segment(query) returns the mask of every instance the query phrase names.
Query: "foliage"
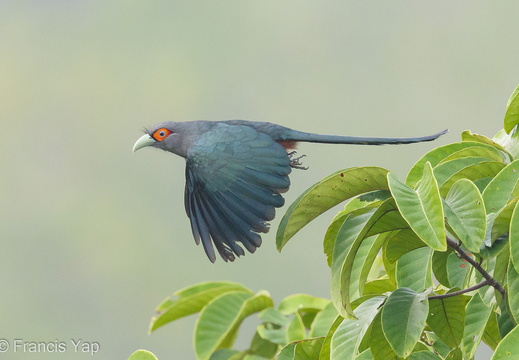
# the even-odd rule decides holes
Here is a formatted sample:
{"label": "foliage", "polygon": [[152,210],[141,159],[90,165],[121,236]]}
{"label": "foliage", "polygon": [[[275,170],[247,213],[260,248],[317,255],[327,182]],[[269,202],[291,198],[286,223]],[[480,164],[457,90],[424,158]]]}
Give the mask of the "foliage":
{"label": "foliage", "polygon": [[139,350],[135,352],[127,359],[130,360],[157,360],[157,358],[155,355],[148,351],[144,350]]}
{"label": "foliage", "polygon": [[[331,271],[331,300],[299,294],[286,297],[276,307],[267,291],[255,293],[239,284],[224,282],[201,283],[179,291],[159,305],[150,326],[150,332],[178,318],[199,312],[194,341],[196,358],[201,360],[320,359],[471,359],[482,340],[496,351],[492,359],[519,357],[519,177],[519,155],[517,127],[519,123],[519,86],[510,98],[504,120],[504,129],[492,139],[465,131],[460,142],[440,146],[427,153],[411,168],[405,181],[400,180],[395,174],[379,167],[360,167],[338,171],[309,188],[290,206],[280,224],[277,235],[277,246],[280,251],[298,231],[316,217],[337,204],[349,200],[332,221],[324,236],[323,246]],[[247,350],[233,350],[232,346],[243,320],[256,312],[261,320]]]}

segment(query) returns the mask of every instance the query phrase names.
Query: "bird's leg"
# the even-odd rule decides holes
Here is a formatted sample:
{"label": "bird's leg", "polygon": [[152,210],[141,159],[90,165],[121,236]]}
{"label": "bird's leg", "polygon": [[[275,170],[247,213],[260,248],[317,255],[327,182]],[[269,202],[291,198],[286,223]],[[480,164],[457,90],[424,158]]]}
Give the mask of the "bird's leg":
{"label": "bird's leg", "polygon": [[292,151],[288,153],[288,156],[290,160],[290,166],[293,168],[304,170],[306,170],[309,168],[304,166],[303,166],[300,160],[302,158],[306,156],[307,155],[302,155],[294,158],[294,155],[298,154],[295,152],[297,151]]}

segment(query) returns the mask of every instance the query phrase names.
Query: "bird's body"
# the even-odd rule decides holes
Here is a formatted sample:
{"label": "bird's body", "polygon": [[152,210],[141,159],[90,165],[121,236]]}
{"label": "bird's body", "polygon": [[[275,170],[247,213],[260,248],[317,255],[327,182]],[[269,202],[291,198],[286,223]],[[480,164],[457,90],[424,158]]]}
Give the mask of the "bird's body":
{"label": "bird's body", "polygon": [[213,263],[216,259],[213,244],[223,259],[233,261],[235,257],[245,254],[239,242],[250,252],[254,252],[261,244],[261,238],[259,234],[268,232],[268,222],[275,217],[275,208],[285,205],[281,194],[289,189],[290,181],[288,176],[293,168],[302,168],[297,158],[293,158],[294,152],[290,152],[298,142],[306,142],[377,145],[388,144],[404,144],[434,140],[446,131],[434,135],[417,138],[372,138],[316,134],[297,131],[273,123],[239,120],[219,121],[166,122],[155,125],[134,144],[134,151],[146,146],[154,146],[186,158],[186,177],[185,200],[186,212],[191,221],[192,232],[197,244],[201,242],[207,255]]}

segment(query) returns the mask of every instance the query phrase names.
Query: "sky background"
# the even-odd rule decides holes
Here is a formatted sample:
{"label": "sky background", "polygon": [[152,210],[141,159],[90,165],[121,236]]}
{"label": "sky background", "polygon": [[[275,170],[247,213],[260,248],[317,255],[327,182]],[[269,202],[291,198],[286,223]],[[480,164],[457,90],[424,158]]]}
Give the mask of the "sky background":
{"label": "sky background", "polygon": [[[9,351],[7,359],[124,359],[141,347],[152,351],[161,359],[193,359],[192,336],[195,317],[185,318],[148,335],[147,328],[155,307],[173,291],[201,281],[224,280],[240,282],[254,291],[269,290],[276,302],[294,292],[329,297],[329,273],[321,243],[334,211],[323,215],[297,234],[279,254],[275,248],[275,230],[287,206],[281,209],[257,254],[248,254],[233,263],[210,263],[193,241],[183,207],[184,159],[151,148],[132,154],[132,145],[142,134],[142,128],[163,121],[246,119],[272,122],[309,132],[366,136],[421,136],[449,128],[451,132],[436,142],[404,146],[376,147],[304,144],[299,147],[308,171],[293,171],[291,191],[286,194],[287,205],[312,184],[332,172],[350,167],[376,165],[394,171],[401,179],[425,152],[440,145],[458,141],[464,129],[492,137],[501,127],[507,98],[519,83],[518,2],[452,1],[419,2],[399,1],[156,1],[2,0],[0,10],[0,339],[67,343],[67,353],[32,354]],[[75,354],[70,340],[96,341],[102,346],[98,355]],[[248,332],[238,339],[238,347],[244,347],[256,323],[248,319]]]}

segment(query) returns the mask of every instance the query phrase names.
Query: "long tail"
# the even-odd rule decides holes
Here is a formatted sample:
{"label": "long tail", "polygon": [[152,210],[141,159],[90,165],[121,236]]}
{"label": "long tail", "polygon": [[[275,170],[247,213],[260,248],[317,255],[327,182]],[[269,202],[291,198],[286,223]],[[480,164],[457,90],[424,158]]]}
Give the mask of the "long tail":
{"label": "long tail", "polygon": [[388,138],[366,137],[331,135],[326,135],[302,132],[292,130],[286,140],[291,141],[311,142],[316,143],[347,144],[374,145],[395,144],[393,145],[402,144],[406,144],[422,142],[432,141],[449,131],[447,129],[435,134],[421,137],[401,138]]}

